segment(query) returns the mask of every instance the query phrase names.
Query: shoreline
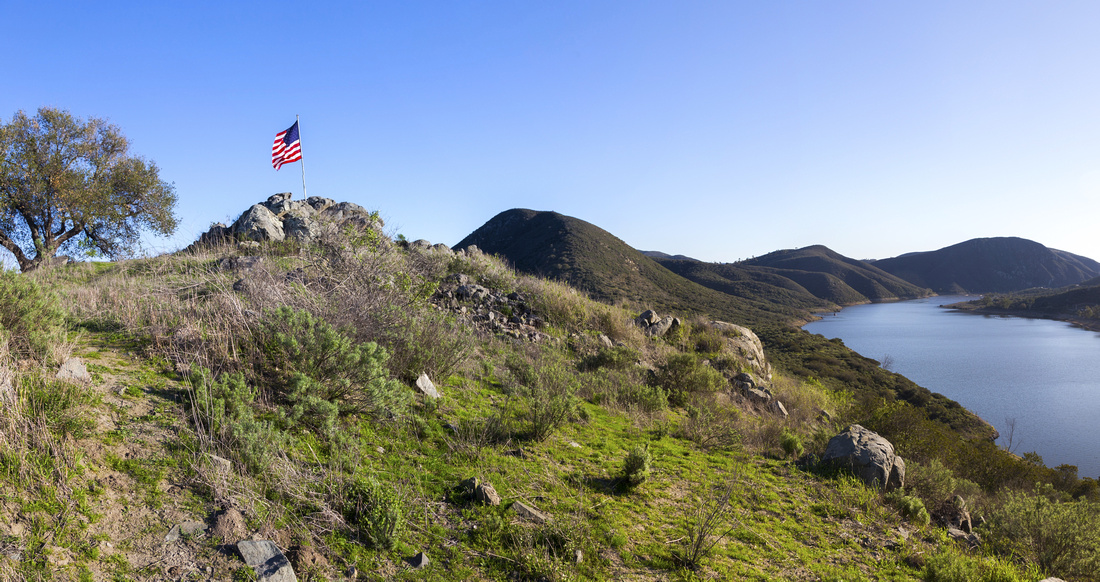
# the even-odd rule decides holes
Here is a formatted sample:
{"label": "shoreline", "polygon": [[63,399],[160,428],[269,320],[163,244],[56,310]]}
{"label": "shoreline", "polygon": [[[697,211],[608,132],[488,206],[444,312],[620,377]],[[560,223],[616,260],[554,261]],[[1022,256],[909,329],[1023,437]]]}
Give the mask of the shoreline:
{"label": "shoreline", "polygon": [[968,307],[966,302],[940,306],[946,309],[951,309],[959,312],[980,315],[989,315],[1024,318],[1029,319],[1044,319],[1065,322],[1075,327],[1088,331],[1100,332],[1100,320],[1083,319],[1057,314],[1046,314],[1025,310],[1017,310],[982,307]]}

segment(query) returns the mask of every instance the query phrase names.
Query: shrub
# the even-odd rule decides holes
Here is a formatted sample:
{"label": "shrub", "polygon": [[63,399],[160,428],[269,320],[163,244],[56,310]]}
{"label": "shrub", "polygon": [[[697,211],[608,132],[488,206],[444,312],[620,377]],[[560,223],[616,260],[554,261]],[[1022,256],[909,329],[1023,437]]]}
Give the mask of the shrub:
{"label": "shrub", "polygon": [[52,346],[62,338],[63,315],[53,294],[45,290],[36,282],[28,276],[9,271],[0,271],[0,341],[6,335],[10,353],[18,358],[46,359]]}
{"label": "shrub", "polygon": [[647,479],[651,469],[652,458],[647,444],[640,444],[631,449],[624,461],[623,474],[623,480],[628,488],[633,488],[639,486]]}
{"label": "shrub", "polygon": [[697,396],[685,406],[686,417],[679,426],[677,432],[678,436],[692,441],[704,449],[731,449],[739,446],[741,442],[739,413],[736,408],[722,406],[712,401],[706,396]]}
{"label": "shrub", "polygon": [[922,526],[930,524],[930,515],[921,499],[920,498],[906,495],[899,490],[891,492],[886,495],[886,499],[895,505],[901,515],[913,523]]}
{"label": "shrub", "polygon": [[[412,400],[409,391],[397,381],[387,378],[388,372],[385,365],[388,357],[386,350],[373,342],[355,344],[349,337],[338,331],[325,321],[305,311],[283,307],[268,313],[264,324],[262,349],[266,359],[265,371],[272,377],[277,397],[292,405],[316,408],[313,399],[307,402],[306,395],[336,404],[340,414],[367,413],[378,416],[387,411],[402,412]],[[308,384],[308,392],[301,389]]]}
{"label": "shrub", "polygon": [[992,513],[986,527],[990,544],[996,551],[1025,558],[1037,564],[1045,571],[1060,577],[1088,579],[1100,568],[1100,505],[1086,501],[1064,502],[1052,501],[1060,495],[1049,485],[1038,486],[1030,493],[1010,492],[1002,505]]}
{"label": "shrub", "polygon": [[802,441],[800,437],[784,428],[780,436],[780,445],[786,457],[793,457],[797,458],[802,456],[804,449]]}
{"label": "shrub", "polygon": [[1036,580],[1042,577],[1041,571],[1034,567],[1021,569],[1010,561],[1002,558],[967,555],[955,547],[948,545],[940,548],[926,560],[924,571],[924,579],[928,582],[1022,582]]}
{"label": "shrub", "polygon": [[346,499],[348,504],[347,519],[355,528],[360,537],[368,541],[374,548],[390,549],[399,541],[405,530],[405,514],[401,499],[393,488],[381,484],[371,477],[358,476],[350,484]]}
{"label": "shrub", "polygon": [[220,375],[216,380],[207,369],[195,369],[190,375],[192,415],[197,431],[205,437],[218,443],[256,474],[263,474],[271,465],[279,449],[284,448],[288,440],[285,434],[276,427],[272,421],[256,419],[253,406],[258,390],[248,385],[242,373]]}
{"label": "shrub", "polygon": [[716,392],[726,384],[726,380],[720,373],[709,366],[703,365],[698,358],[690,354],[677,353],[669,356],[665,363],[661,364],[655,372],[652,378],[653,385],[662,387],[668,394],[669,403],[676,406],[683,406],[688,400],[688,396],[692,394],[704,394]]}
{"label": "shrub", "polygon": [[581,363],[582,369],[589,370],[595,370],[601,368],[608,368],[618,370],[623,370],[633,366],[640,360],[640,354],[638,351],[628,347],[622,346],[602,349],[595,355],[585,358]]}
{"label": "shrub", "polygon": [[528,398],[528,406],[523,417],[530,423],[530,438],[540,441],[545,439],[556,429],[574,416],[577,406],[573,385],[574,379],[571,371],[563,365],[554,363],[535,370],[535,381],[528,386],[525,394]]}

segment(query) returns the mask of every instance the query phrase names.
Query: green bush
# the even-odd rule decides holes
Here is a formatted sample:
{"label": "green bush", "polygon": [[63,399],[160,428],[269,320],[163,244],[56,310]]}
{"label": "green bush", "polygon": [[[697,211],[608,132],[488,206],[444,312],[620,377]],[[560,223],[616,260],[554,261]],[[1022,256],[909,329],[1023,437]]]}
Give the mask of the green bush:
{"label": "green bush", "polygon": [[585,370],[594,370],[602,368],[608,368],[616,370],[625,370],[635,365],[640,360],[640,354],[637,350],[624,346],[601,349],[597,354],[585,358],[581,363],[581,368]]}
{"label": "green bush", "polygon": [[912,523],[922,526],[927,526],[930,522],[930,515],[921,499],[917,497],[905,495],[900,489],[887,494],[885,499],[895,505],[901,515]]}
{"label": "green bush", "polygon": [[[319,399],[334,403],[340,414],[364,413],[379,416],[388,411],[396,413],[403,411],[411,400],[410,392],[398,382],[388,378],[387,351],[373,342],[357,344],[322,319],[304,311],[284,307],[268,312],[264,324],[262,348],[266,359],[265,372],[272,377],[276,398],[295,406],[321,411],[328,409],[316,406]],[[311,423],[326,424],[326,419],[312,419]]]}
{"label": "green bush", "polygon": [[653,375],[652,384],[663,388],[668,394],[669,403],[676,406],[683,406],[688,400],[690,394],[706,394],[716,392],[727,384],[726,380],[720,373],[709,366],[705,365],[694,355],[681,353],[669,355],[667,361],[660,365]]}
{"label": "green bush", "polygon": [[18,358],[45,359],[49,354],[51,346],[62,339],[63,314],[57,303],[57,298],[28,276],[10,271],[0,271],[0,341],[7,340],[10,353]]}
{"label": "green bush", "polygon": [[1055,501],[1062,496],[1049,485],[1037,486],[1031,493],[1009,492],[1005,502],[990,515],[986,527],[987,539],[992,547],[999,552],[1024,558],[1036,564],[1045,571],[1060,577],[1088,579],[1100,568],[1100,505],[1086,501],[1064,502]]}
{"label": "green bush", "polygon": [[1028,582],[1042,578],[1042,573],[1038,568],[1030,567],[1021,568],[1006,559],[995,557],[970,556],[950,544],[940,548],[926,560],[923,577],[928,582]]}
{"label": "green bush", "polygon": [[197,369],[192,371],[191,376],[193,417],[199,433],[221,444],[223,449],[246,466],[255,474],[263,474],[270,466],[278,451],[287,446],[288,438],[269,420],[261,420],[256,417],[253,406],[258,390],[248,385],[242,373],[221,375],[215,380],[209,370]]}
{"label": "green bush", "polygon": [[348,522],[354,526],[359,536],[367,541],[373,548],[392,549],[404,533],[406,525],[404,508],[400,497],[392,487],[381,484],[371,477],[358,476],[350,484],[347,496],[348,511],[347,516]]}
{"label": "green bush", "polygon": [[573,372],[563,364],[555,363],[534,369],[534,380],[524,392],[529,404],[523,413],[523,418],[528,421],[530,428],[530,437],[534,440],[541,441],[548,437],[551,433],[573,417],[577,408],[574,384],[575,380]]}
{"label": "green bush", "polygon": [[631,449],[624,461],[623,474],[623,480],[628,488],[633,488],[639,486],[647,479],[651,469],[652,458],[647,444],[640,444]]}
{"label": "green bush", "polygon": [[801,438],[796,434],[784,429],[780,436],[780,445],[786,457],[801,457],[804,451],[804,447]]}

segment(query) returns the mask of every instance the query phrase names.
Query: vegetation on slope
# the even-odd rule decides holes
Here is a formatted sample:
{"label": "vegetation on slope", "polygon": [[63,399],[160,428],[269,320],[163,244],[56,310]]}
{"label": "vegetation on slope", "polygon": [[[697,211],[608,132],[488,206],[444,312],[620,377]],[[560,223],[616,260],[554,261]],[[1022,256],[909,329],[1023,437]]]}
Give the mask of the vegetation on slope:
{"label": "vegetation on slope", "polygon": [[980,313],[1016,315],[1026,317],[1036,317],[1069,321],[1090,329],[1100,329],[1100,284],[1085,284],[1055,289],[1035,289],[1003,294],[988,294],[979,299],[952,305],[952,308]]}
{"label": "vegetation on slope", "polygon": [[[647,338],[630,322],[637,313],[592,301],[565,285],[517,274],[494,257],[405,250],[373,232],[330,232],[308,246],[269,245],[256,251],[228,247],[112,264],[80,264],[0,282],[0,299],[17,292],[45,303],[0,301],[13,320],[32,321],[42,330],[67,325],[71,339],[1,359],[16,391],[3,413],[0,483],[6,515],[0,575],[6,580],[252,579],[232,545],[251,536],[273,539],[290,556],[300,579],[424,580],[694,580],[717,579],[892,580],[1036,580],[1045,572],[1085,580],[1096,570],[1096,481],[1048,470],[993,448],[965,459],[937,455],[960,437],[915,407],[857,397],[874,373],[817,381],[781,372],[770,386],[791,416],[760,415],[740,403],[729,381],[748,367],[718,332],[689,317],[671,338]],[[885,494],[816,464],[830,435],[856,420],[889,434],[909,463],[912,486],[902,494]],[[519,339],[496,331],[477,303],[447,298],[460,275],[516,302],[537,316],[538,334]],[[988,517],[991,554],[955,545],[927,514],[955,493],[965,495],[974,512]],[[50,376],[68,350],[96,363],[90,385],[75,388]],[[174,522],[217,522],[234,510],[244,517],[240,529],[183,534],[176,542],[164,541]],[[985,475],[1003,464],[1054,486],[1013,492]],[[470,477],[492,484],[503,498],[500,505],[481,504],[469,494]],[[26,319],[22,305],[48,304],[56,289],[68,310]],[[427,370],[444,397],[415,396],[407,383]],[[2,345],[28,345],[29,330],[9,332]],[[421,550],[431,557],[427,567],[415,570],[406,560]],[[550,520],[523,518],[520,504],[534,507]]]}

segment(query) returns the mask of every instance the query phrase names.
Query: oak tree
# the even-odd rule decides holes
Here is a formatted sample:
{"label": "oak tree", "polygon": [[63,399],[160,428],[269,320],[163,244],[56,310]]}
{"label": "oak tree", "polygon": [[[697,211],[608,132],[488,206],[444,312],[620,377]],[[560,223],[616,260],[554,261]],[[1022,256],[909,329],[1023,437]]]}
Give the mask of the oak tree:
{"label": "oak tree", "polygon": [[12,253],[22,271],[35,269],[62,251],[83,249],[114,258],[125,256],[135,249],[143,229],[167,236],[174,232],[177,224],[173,211],[177,200],[173,186],[161,180],[157,166],[153,162],[128,154],[130,143],[118,127],[98,118],[80,119],[63,110],[43,106],[33,118],[19,110],[8,124],[0,123],[0,245]]}

